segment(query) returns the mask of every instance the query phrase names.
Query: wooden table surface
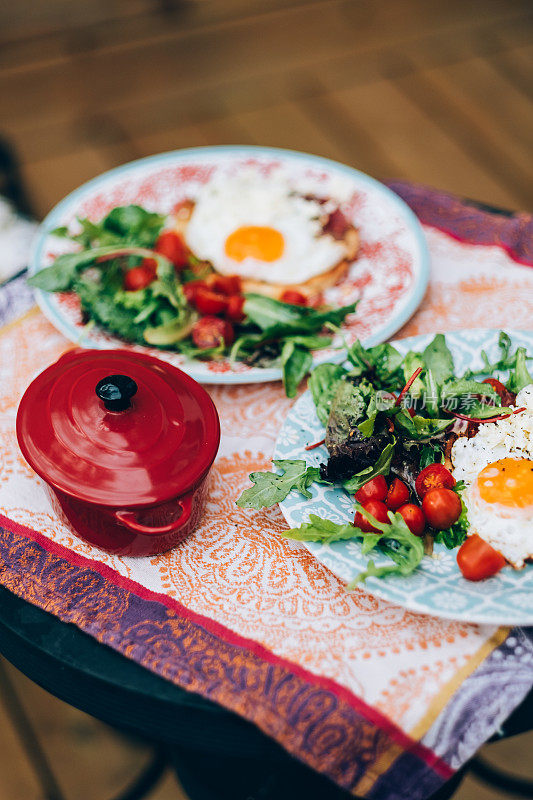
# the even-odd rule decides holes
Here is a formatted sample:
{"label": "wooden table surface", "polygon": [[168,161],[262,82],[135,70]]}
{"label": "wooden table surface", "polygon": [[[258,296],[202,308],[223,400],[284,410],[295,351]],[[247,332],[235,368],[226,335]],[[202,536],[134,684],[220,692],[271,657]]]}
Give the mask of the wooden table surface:
{"label": "wooden table surface", "polygon": [[[401,178],[425,183],[491,204],[533,211],[533,69],[533,9],[527,0],[163,0],[0,0],[0,134],[16,149],[36,216],[43,216],[64,194],[105,169],[155,152],[196,145],[240,143],[288,147],[338,159],[380,178]],[[65,797],[86,800],[105,798],[123,787],[148,754],[87,716],[51,697],[8,666],[9,692],[16,691]],[[3,700],[0,685],[0,797],[12,800],[37,800],[45,795]],[[529,760],[531,735],[485,747],[485,755],[504,768],[522,772]],[[496,800],[504,796],[467,778],[456,799]],[[184,797],[170,775],[151,797],[160,800]]]}

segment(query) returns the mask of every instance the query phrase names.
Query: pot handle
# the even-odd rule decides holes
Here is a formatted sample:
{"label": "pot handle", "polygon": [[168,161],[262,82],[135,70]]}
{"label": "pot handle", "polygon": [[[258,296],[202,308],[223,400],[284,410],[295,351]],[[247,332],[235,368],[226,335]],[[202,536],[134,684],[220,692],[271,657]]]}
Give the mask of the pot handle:
{"label": "pot handle", "polygon": [[191,515],[193,490],[179,499],[178,504],[181,509],[181,514],[177,519],[167,525],[159,526],[153,526],[145,525],[137,521],[135,511],[125,511],[121,510],[114,512],[114,516],[119,523],[136,533],[151,535],[163,535],[172,533],[178,531],[188,522]]}

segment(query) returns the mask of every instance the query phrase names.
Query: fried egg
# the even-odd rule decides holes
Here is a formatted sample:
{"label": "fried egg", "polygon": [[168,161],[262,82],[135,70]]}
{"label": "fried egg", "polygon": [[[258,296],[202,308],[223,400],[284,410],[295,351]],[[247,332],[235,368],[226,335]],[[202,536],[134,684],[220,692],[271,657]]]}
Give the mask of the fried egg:
{"label": "fried egg", "polygon": [[525,411],[496,422],[481,424],[476,435],[469,439],[462,437],[453,444],[451,455],[454,477],[465,482],[463,497],[470,526],[469,534],[476,533],[499,552],[516,568],[522,568],[527,559],[533,558],[533,383],[517,394],[516,408],[525,407]]}
{"label": "fried egg", "polygon": [[185,234],[187,245],[200,259],[209,261],[218,273],[283,285],[300,284],[333,268],[346,256],[346,244],[322,232],[322,223],[325,215],[339,205],[328,201],[325,205],[312,197],[299,194],[292,189],[283,174],[274,172],[266,176],[254,170],[243,170],[237,175],[217,175],[200,189]]}

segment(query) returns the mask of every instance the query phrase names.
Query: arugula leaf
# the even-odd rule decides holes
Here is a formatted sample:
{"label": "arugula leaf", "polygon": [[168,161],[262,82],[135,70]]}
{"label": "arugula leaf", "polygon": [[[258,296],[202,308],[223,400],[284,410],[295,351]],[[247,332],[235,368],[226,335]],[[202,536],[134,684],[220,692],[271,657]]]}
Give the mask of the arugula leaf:
{"label": "arugula leaf", "polygon": [[351,523],[347,523],[343,525],[334,523],[326,519],[324,519],[314,514],[309,514],[309,522],[303,523],[297,528],[281,531],[281,535],[287,538],[298,541],[310,541],[328,544],[335,541],[348,540],[358,536],[365,537],[365,533]]}
{"label": "arugula leaf", "polygon": [[426,418],[416,414],[413,417],[403,408],[396,412],[394,418],[395,424],[399,426],[408,433],[410,438],[422,441],[437,436],[454,423],[454,419],[432,418]]}
{"label": "arugula leaf", "polygon": [[435,381],[439,384],[443,383],[454,375],[454,363],[452,355],[446,344],[445,338],[443,334],[437,334],[424,350],[422,354],[423,361],[427,369],[432,371]]}
{"label": "arugula leaf", "polygon": [[366,570],[360,573],[348,584],[347,589],[352,589],[360,582],[364,582],[367,577],[382,577],[388,574],[394,574],[406,576],[412,573],[419,565],[424,555],[423,539],[412,534],[400,513],[388,513],[391,524],[380,523],[357,502],[356,508],[373,526],[383,533],[379,541],[379,549],[395,563],[377,568],[372,560],[368,562]]}
{"label": "arugula leaf", "polygon": [[366,438],[370,437],[373,433],[376,420],[379,410],[377,406],[376,395],[374,392],[370,398],[366,411],[366,419],[357,425],[357,427],[363,437]]}
{"label": "arugula leaf", "polygon": [[286,337],[285,341],[293,342],[295,345],[312,350],[324,349],[332,344],[333,338],[329,336],[325,336],[318,334],[309,334],[307,335],[303,334],[301,335],[294,335]]}
{"label": "arugula leaf", "polygon": [[102,221],[101,226],[104,232],[109,232],[119,237],[125,241],[148,247],[153,246],[165,222],[165,216],[157,213],[152,213],[137,205],[115,207]]}
{"label": "arugula leaf", "polygon": [[250,321],[259,327],[264,333],[273,338],[295,334],[306,334],[319,332],[327,322],[337,326],[342,323],[347,315],[355,311],[357,303],[336,309],[321,312],[309,307],[290,305],[263,295],[250,293],[245,295],[245,302],[243,308],[243,312]]}
{"label": "arugula leaf", "polygon": [[280,533],[287,538],[299,541],[313,541],[325,544],[357,538],[362,539],[362,554],[364,555],[377,547],[392,559],[394,563],[378,568],[370,560],[365,571],[361,573],[347,586],[348,590],[353,589],[357,583],[372,575],[379,577],[386,574],[408,575],[414,571],[422,559],[424,552],[422,540],[412,534],[400,514],[389,512],[389,523],[379,523],[357,503],[356,507],[381,533],[364,532],[351,523],[337,524],[313,514],[309,515],[309,521],[295,528]]}
{"label": "arugula leaf", "polygon": [[320,422],[326,427],[329,415],[332,401],[335,395],[339,383],[347,372],[345,368],[340,365],[326,363],[318,366],[311,372],[308,383]]}
{"label": "arugula leaf", "polygon": [[514,368],[511,372],[507,385],[507,388],[511,391],[517,393],[526,386],[533,383],[533,379],[527,369],[526,360],[527,355],[524,347],[518,347],[514,358],[516,359]]}
{"label": "arugula leaf", "polygon": [[129,243],[149,247],[153,246],[165,222],[165,216],[149,212],[137,205],[129,205],[115,208],[99,222],[94,222],[87,218],[77,218],[81,231],[72,234],[65,225],[50,231],[54,235],[69,239],[81,245],[83,249]]}
{"label": "arugula leaf", "polygon": [[57,257],[52,265],[41,270],[28,279],[28,284],[48,292],[67,291],[72,289],[80,272],[85,268],[101,259],[109,260],[114,256],[124,256],[129,255],[155,259],[160,267],[171,263],[163,256],[148,249],[139,247],[115,245],[100,247],[74,253],[63,254]]}
{"label": "arugula leaf", "polygon": [[286,340],[283,346],[281,354],[281,361],[283,376],[283,383],[287,397],[292,398],[297,394],[298,387],[312,365],[313,359],[310,351],[296,345],[293,340]]}
{"label": "arugula leaf", "polygon": [[481,395],[494,401],[494,405],[498,405],[500,401],[499,396],[492,386],[469,379],[461,378],[457,379],[449,380],[442,385],[441,390],[441,397],[443,404],[446,399],[453,397],[458,397],[466,395]]}
{"label": "arugula leaf", "polygon": [[512,414],[514,410],[513,408],[489,405],[476,402],[469,405],[468,409],[464,410],[464,414],[475,419],[487,419],[504,414]]}
{"label": "arugula leaf", "polygon": [[[517,360],[523,358],[519,353],[520,350],[524,350],[524,348],[518,348],[514,354],[511,354],[512,341],[508,334],[501,330],[499,334],[498,344],[500,351],[500,357],[493,362],[490,361],[485,351],[481,350],[481,355],[483,362],[483,368],[477,371],[467,370],[463,377],[470,378],[476,375],[491,375],[498,371],[515,370],[517,365]],[[525,360],[531,360],[533,358],[524,353]]]}
{"label": "arugula leaf", "polygon": [[444,463],[444,454],[439,447],[429,443],[423,445],[420,449],[420,471],[429,465],[435,463]]}
{"label": "arugula leaf", "polygon": [[52,265],[41,270],[30,277],[27,281],[29,285],[47,292],[59,292],[68,291],[72,289],[77,276],[80,270],[95,260],[91,253],[69,253],[58,256]]}
{"label": "arugula leaf", "polygon": [[439,412],[440,402],[440,391],[434,375],[431,369],[426,368],[424,377],[425,393],[425,402],[428,413],[433,416],[437,416]]}
{"label": "arugula leaf", "polygon": [[271,472],[255,472],[250,474],[250,479],[255,485],[243,491],[237,502],[238,507],[259,509],[265,507],[270,507],[284,500],[293,488],[300,492],[305,498],[311,498],[312,496],[308,489],[311,484],[320,478],[320,471],[318,467],[307,467],[305,460],[274,460],[273,464],[283,471],[281,475]]}
{"label": "arugula leaf", "polygon": [[360,341],[356,340],[347,350],[347,357],[353,366],[350,374],[355,377],[366,375],[370,377],[376,388],[395,388],[402,379],[403,374],[402,367],[403,357],[390,343],[383,343],[367,349],[363,347]]}
{"label": "arugula leaf", "polygon": [[355,492],[365,483],[369,480],[380,475],[385,475],[389,474],[391,461],[394,453],[395,439],[386,445],[375,464],[362,470],[353,476],[343,484],[344,488],[349,492]]}

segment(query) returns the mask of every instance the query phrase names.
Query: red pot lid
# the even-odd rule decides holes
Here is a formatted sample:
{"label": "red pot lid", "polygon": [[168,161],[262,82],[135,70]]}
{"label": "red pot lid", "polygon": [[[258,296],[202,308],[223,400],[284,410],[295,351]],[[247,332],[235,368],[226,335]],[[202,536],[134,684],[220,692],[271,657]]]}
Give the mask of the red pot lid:
{"label": "red pot lid", "polygon": [[27,389],[20,403],[17,419],[17,435],[23,455],[34,470],[52,486],[78,499],[101,505],[119,508],[158,504],[181,495],[200,482],[211,466],[219,447],[220,429],[217,411],[207,392],[193,379],[178,369],[153,357],[125,350],[88,350],[76,349],[67,353],[38,376]]}

